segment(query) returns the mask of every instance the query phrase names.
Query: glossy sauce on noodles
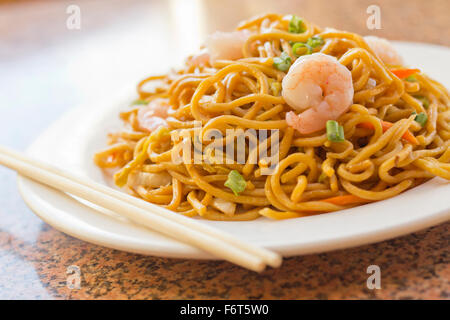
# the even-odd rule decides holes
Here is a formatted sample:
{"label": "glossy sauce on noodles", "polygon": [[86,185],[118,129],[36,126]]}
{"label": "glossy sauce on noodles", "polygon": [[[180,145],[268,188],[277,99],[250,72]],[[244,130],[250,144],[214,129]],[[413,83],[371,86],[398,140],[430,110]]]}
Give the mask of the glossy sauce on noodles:
{"label": "glossy sauce on noodles", "polygon": [[[264,216],[275,219],[292,218],[335,211],[393,197],[436,176],[450,180],[450,112],[448,91],[440,84],[419,71],[414,72],[403,65],[386,65],[362,37],[354,33],[321,28],[294,16],[268,14],[242,22],[234,33],[239,33],[238,46],[242,52],[234,52],[231,60],[217,54],[212,58],[207,45],[203,52],[188,58],[183,68],[165,75],[149,77],[138,84],[139,100],[119,115],[124,123],[122,130],[109,135],[109,146],[95,155],[95,163],[102,168],[116,168],[115,181],[134,195],[184,215],[217,220],[249,220]],[[302,111],[288,104],[283,97],[282,81],[299,57],[320,54],[333,57],[334,61],[347,69],[351,76],[352,96],[350,102],[334,120],[343,129],[342,141],[331,140],[326,128],[304,134],[286,121],[288,113],[302,120]],[[174,141],[170,135],[175,131],[184,130],[194,136],[195,120],[202,125],[201,130],[218,129],[225,137],[214,141],[202,141],[204,148],[210,143],[226,145],[227,141],[226,128],[279,130],[280,136],[278,155],[279,161],[271,175],[261,175],[264,162],[250,163],[251,151],[245,152],[245,163],[174,163],[172,150],[185,140]],[[228,186],[239,183],[242,188],[237,192]]]}

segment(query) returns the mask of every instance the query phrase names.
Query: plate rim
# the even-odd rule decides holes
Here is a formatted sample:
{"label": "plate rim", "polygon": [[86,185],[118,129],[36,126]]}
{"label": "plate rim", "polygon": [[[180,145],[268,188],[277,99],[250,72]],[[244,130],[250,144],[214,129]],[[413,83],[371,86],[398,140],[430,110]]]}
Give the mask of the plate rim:
{"label": "plate rim", "polygon": [[[101,240],[95,237],[96,233],[84,230],[83,233],[73,232],[68,225],[62,225],[55,219],[51,219],[52,216],[45,212],[45,208],[39,205],[38,201],[33,200],[26,191],[30,189],[26,185],[32,183],[37,183],[30,179],[19,175],[17,180],[20,193],[28,207],[40,218],[45,222],[57,230],[75,238],[94,244],[113,249],[134,253],[169,258],[193,259],[206,260],[219,260],[218,258],[203,251],[183,244],[180,246],[162,245],[156,245],[152,243],[151,249],[145,249],[135,243],[132,239],[122,243],[110,237],[111,241]],[[422,220],[417,220],[407,225],[400,225],[381,231],[374,231],[370,233],[358,233],[339,239],[339,242],[333,242],[334,239],[325,240],[321,242],[309,243],[301,245],[297,243],[293,243],[281,246],[266,245],[265,248],[276,251],[285,257],[298,256],[352,248],[388,240],[403,236],[409,234],[443,223],[450,220],[450,210],[436,213],[427,217]],[[72,197],[62,194],[61,197],[71,198]],[[39,187],[52,189],[43,185]],[[78,202],[74,198],[73,201]]]}

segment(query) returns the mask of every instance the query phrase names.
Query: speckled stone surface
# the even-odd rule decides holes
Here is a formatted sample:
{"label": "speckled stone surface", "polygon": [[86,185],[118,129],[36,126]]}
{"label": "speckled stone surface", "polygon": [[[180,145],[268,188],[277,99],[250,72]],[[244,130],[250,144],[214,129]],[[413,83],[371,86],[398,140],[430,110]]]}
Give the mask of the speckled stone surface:
{"label": "speckled stone surface", "polygon": [[[23,280],[18,283],[0,280],[0,297],[18,297],[18,293],[35,290],[26,294],[26,298],[93,299],[448,299],[450,295],[450,278],[449,223],[396,239],[372,245],[327,253],[285,259],[283,266],[278,269],[269,269],[260,274],[245,270],[226,262],[198,261],[158,258],[127,253],[92,245],[65,235],[43,223],[35,243],[27,243],[4,232],[0,232],[0,262],[3,272],[10,272],[16,276],[23,271],[17,269],[22,264],[30,265],[36,274],[22,274]],[[378,265],[381,270],[381,289],[368,290],[366,284],[368,275],[365,271],[369,265]],[[79,266],[81,273],[81,289],[69,289],[66,285],[66,269],[72,265]],[[8,253],[14,256],[8,259]]]}
{"label": "speckled stone surface", "polygon": [[[90,244],[65,235],[40,220],[27,208],[17,191],[15,174],[0,167],[0,299],[371,299],[450,299],[450,222],[393,240],[345,250],[285,259],[282,267],[257,274],[240,268],[229,263],[159,258],[126,253]],[[170,8],[167,1],[119,0],[75,1],[81,6],[83,21],[82,30],[67,32],[65,8],[74,1],[9,1],[7,5],[0,3],[0,88],[0,117],[8,121],[2,121],[0,143],[22,150],[44,129],[60,115],[78,103],[82,103],[120,88],[127,79],[134,83],[148,69],[131,72],[132,64],[122,63],[120,52],[147,41],[151,30],[157,30],[162,36],[153,38],[154,47],[163,48],[170,29],[167,25]],[[201,1],[207,14],[205,21],[209,32],[216,29],[228,30],[240,19],[256,13],[273,11],[297,13],[318,24],[398,39],[450,45],[450,0],[342,0],[338,1],[318,0],[306,1],[232,0],[243,10],[235,11],[236,4],[224,6],[224,0]],[[382,30],[366,30],[367,8],[372,3],[381,7]],[[366,285],[368,265],[378,265],[381,269],[381,290],[369,290]],[[81,289],[69,289],[66,284],[69,266],[78,266],[81,273]],[[112,41],[120,45],[120,50],[113,51]],[[109,73],[113,64],[115,73]]]}

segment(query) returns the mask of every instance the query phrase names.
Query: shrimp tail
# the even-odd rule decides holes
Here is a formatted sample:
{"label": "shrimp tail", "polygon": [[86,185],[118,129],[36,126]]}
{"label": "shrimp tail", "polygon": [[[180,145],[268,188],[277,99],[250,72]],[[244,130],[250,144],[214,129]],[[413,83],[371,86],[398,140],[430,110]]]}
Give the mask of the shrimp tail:
{"label": "shrimp tail", "polygon": [[299,131],[300,132],[302,132],[301,120],[300,120],[299,116],[292,111],[291,111],[286,114],[286,121],[288,125],[289,126]]}

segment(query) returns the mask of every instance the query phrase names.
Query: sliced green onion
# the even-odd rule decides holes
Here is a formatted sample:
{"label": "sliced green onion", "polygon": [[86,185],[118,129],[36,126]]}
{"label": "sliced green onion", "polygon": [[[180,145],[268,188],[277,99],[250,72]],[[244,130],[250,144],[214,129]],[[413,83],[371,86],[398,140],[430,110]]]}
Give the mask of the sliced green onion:
{"label": "sliced green onion", "polygon": [[282,52],[280,56],[281,57],[275,57],[273,60],[273,66],[279,70],[284,72],[288,70],[291,65],[292,60],[291,59],[289,55],[285,52]]}
{"label": "sliced green onion", "polygon": [[228,175],[228,178],[224,184],[224,186],[225,186],[231,189],[236,196],[237,196],[242,192],[245,190],[247,183],[241,174],[236,170],[232,170]]}
{"label": "sliced green onion", "polygon": [[310,38],[309,38],[306,43],[308,45],[313,49],[324,44],[324,40],[319,36],[314,36]]}
{"label": "sliced green onion", "polygon": [[134,100],[131,104],[132,106],[135,105],[144,105],[148,104],[148,102],[144,100],[140,99],[138,99]]}
{"label": "sliced green onion", "polygon": [[427,97],[423,96],[415,96],[415,98],[421,102],[423,107],[426,109],[429,107],[430,103],[429,99]]}
{"label": "sliced green onion", "polygon": [[295,15],[293,15],[289,23],[289,26],[288,31],[291,33],[302,33],[306,31],[305,24],[304,26],[303,20]]}
{"label": "sliced green onion", "polygon": [[407,77],[406,76],[405,81],[412,82],[417,82],[417,80],[414,75],[412,75]]}
{"label": "sliced green onion", "polygon": [[298,54],[298,49],[302,48],[306,48],[307,50],[305,54],[311,54],[314,50],[317,47],[323,45],[324,41],[320,36],[314,36],[310,38],[309,38],[306,43],[301,42],[297,42],[292,45],[292,50],[294,55],[298,57],[303,54]]}
{"label": "sliced green onion", "polygon": [[422,127],[424,127],[428,119],[428,118],[427,114],[426,114],[422,112],[415,117],[415,121],[419,123]]}
{"label": "sliced green onion", "polygon": [[297,53],[298,49],[302,48],[306,48],[307,50],[305,54],[311,54],[312,52],[312,47],[307,44],[300,42],[296,42],[292,47],[292,51],[295,56],[298,57],[302,55]]}
{"label": "sliced green onion", "polygon": [[345,141],[344,131],[342,126],[336,121],[332,120],[328,120],[326,124],[327,139],[332,142],[341,142]]}
{"label": "sliced green onion", "polygon": [[277,81],[272,81],[270,84],[270,88],[273,95],[275,96],[279,96],[280,93],[282,88],[281,85],[281,83]]}

